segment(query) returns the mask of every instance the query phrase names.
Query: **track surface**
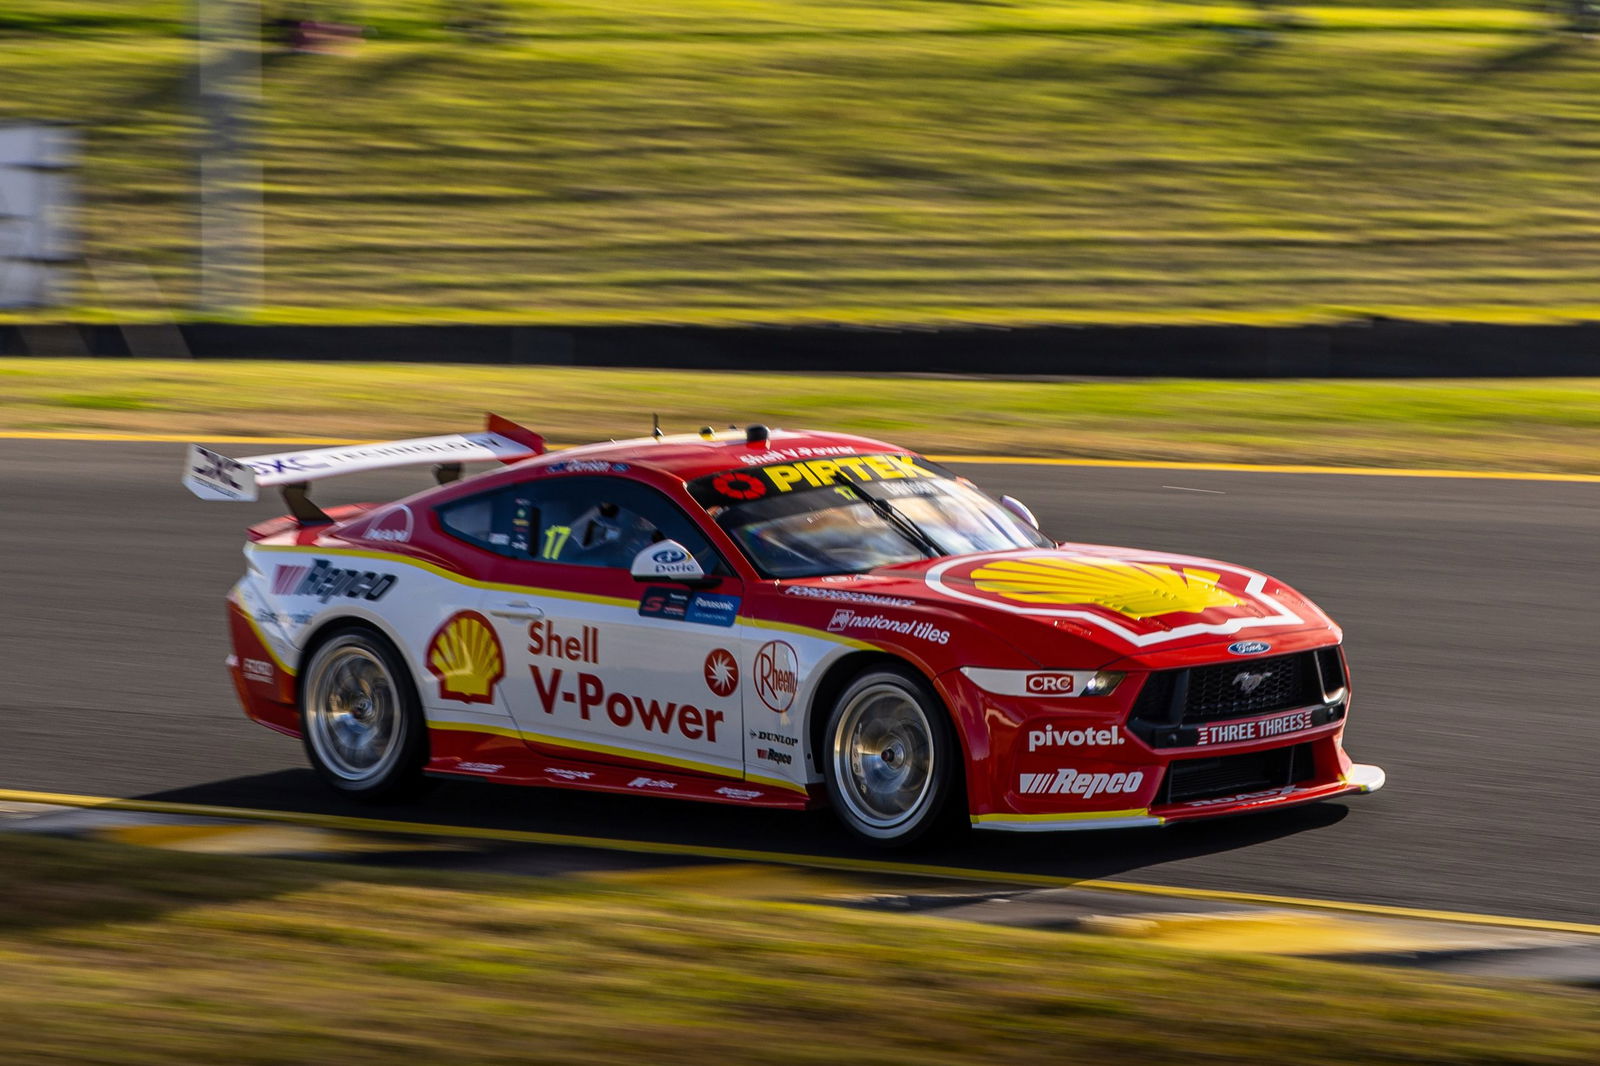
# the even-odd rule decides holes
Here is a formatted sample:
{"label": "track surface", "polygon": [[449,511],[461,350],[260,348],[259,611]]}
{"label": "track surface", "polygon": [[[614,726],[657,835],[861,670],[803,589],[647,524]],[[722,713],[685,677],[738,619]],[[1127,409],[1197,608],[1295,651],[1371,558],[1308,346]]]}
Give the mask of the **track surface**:
{"label": "track surface", "polygon": [[[985,465],[968,471],[984,486],[1025,499],[1056,537],[1195,552],[1263,568],[1306,591],[1344,625],[1357,693],[1347,744],[1355,758],[1384,765],[1391,783],[1381,794],[1273,815],[1158,830],[1050,835],[975,834],[957,846],[915,856],[921,862],[1594,922],[1600,915],[1595,718],[1600,661],[1595,654],[1600,489],[1593,485]],[[822,815],[767,814],[662,800],[450,783],[418,805],[373,811],[331,796],[307,771],[297,745],[243,720],[226,679],[222,596],[240,570],[241,527],[279,510],[274,504],[202,504],[178,487],[179,445],[0,441],[0,660],[7,674],[0,696],[0,787],[315,811],[826,854],[863,854]],[[320,498],[392,498],[419,487],[414,470],[326,488]]]}

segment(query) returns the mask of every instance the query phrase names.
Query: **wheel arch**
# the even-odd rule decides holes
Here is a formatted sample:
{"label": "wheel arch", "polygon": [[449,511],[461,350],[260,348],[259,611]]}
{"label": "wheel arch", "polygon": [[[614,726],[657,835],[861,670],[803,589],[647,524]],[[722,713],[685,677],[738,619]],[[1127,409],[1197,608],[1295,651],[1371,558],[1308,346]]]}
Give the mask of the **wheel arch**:
{"label": "wheel arch", "polygon": [[960,769],[963,783],[967,780],[966,764],[970,758],[971,747],[964,725],[935,677],[909,658],[878,650],[858,650],[843,655],[830,665],[813,690],[807,713],[808,769],[820,775],[824,772],[823,755],[826,745],[825,733],[833,704],[855,678],[869,669],[878,666],[894,666],[906,669],[920,678],[939,701],[960,749],[962,758]]}
{"label": "wheel arch", "polygon": [[[300,649],[295,676],[295,699],[297,710],[303,699],[306,668],[320,647],[340,631],[351,629],[361,629],[381,638],[393,649],[398,659],[405,667],[420,702],[423,689],[413,664],[405,652],[403,644],[395,633],[371,616],[350,614],[333,616],[318,622]],[[426,705],[422,704],[423,716],[426,722]]]}

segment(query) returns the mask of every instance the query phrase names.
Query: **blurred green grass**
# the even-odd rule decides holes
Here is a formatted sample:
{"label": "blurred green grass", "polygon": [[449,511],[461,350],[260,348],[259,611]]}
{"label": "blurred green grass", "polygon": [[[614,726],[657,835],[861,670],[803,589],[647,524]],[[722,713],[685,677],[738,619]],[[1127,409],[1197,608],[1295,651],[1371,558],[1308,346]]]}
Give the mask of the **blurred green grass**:
{"label": "blurred green grass", "polygon": [[[372,1],[318,6],[371,26],[372,37],[346,56],[272,54],[265,63],[266,321],[859,322],[1305,322],[1378,314],[1427,320],[1556,321],[1600,318],[1600,50],[1521,2],[1284,5],[1297,21],[1278,27],[1248,4],[1081,2],[641,0],[504,2],[506,37],[484,43],[447,30],[439,2]],[[85,236],[94,262],[71,313],[87,319],[148,317],[185,308],[194,296],[192,43],[181,38],[187,5],[176,0],[14,0],[0,16],[1,113],[79,121],[87,138]]]}
{"label": "blurred green grass", "polygon": [[927,453],[1453,468],[1600,473],[1600,379],[1368,381],[1053,381],[454,365],[221,361],[75,360],[0,358],[0,431],[143,432],[198,439],[215,436],[393,438],[476,428],[486,407],[523,422],[561,445],[645,435],[655,412],[672,433],[760,421],[777,426],[859,432]]}
{"label": "blurred green grass", "polygon": [[1190,952],[1069,935],[559,879],[533,880],[174,854],[139,848],[4,834],[0,853],[0,1060],[10,1063],[269,1064],[686,1063],[1116,1063],[1143,1066],[1300,1063],[1309,1066],[1589,1064],[1600,1054],[1600,1029],[1590,992],[1533,983],[1466,981],[1361,966]]}

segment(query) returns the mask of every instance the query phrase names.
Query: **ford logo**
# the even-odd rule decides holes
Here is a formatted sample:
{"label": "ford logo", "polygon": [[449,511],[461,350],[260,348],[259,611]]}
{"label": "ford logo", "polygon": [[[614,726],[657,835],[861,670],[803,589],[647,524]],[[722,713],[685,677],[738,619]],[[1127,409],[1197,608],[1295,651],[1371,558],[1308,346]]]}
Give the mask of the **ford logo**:
{"label": "ford logo", "polygon": [[685,552],[671,548],[667,548],[655,552],[651,557],[654,562],[661,564],[673,564],[685,561],[688,557]]}
{"label": "ford logo", "polygon": [[1253,655],[1268,652],[1272,648],[1269,643],[1261,641],[1240,641],[1232,644],[1228,647],[1229,653],[1237,655]]}

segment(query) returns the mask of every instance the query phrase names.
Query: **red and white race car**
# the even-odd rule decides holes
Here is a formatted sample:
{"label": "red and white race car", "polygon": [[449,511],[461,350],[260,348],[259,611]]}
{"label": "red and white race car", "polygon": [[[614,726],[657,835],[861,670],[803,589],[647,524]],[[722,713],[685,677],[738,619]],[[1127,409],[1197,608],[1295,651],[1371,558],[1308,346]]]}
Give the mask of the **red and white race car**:
{"label": "red and white race car", "polygon": [[[1340,744],[1351,697],[1338,627],[1295,590],[1253,570],[1200,558],[1049,540],[1016,500],[996,501],[933,462],[883,442],[832,433],[766,431],[642,438],[547,453],[538,435],[492,415],[487,432],[235,459],[191,446],[184,483],[206,499],[255,499],[259,486],[280,485],[293,513],[250,529],[246,573],[229,595],[232,679],[250,718],[299,738],[320,776],[345,793],[386,796],[410,789],[429,774],[781,808],[830,804],[849,830],[879,843],[905,844],[948,821],[1001,830],[1056,830],[1143,826],[1292,805],[1381,788],[1382,770],[1352,763]],[[305,481],[352,471],[435,461],[439,485],[394,503],[320,509],[307,497]],[[458,481],[461,462],[497,460],[501,468]]]}

